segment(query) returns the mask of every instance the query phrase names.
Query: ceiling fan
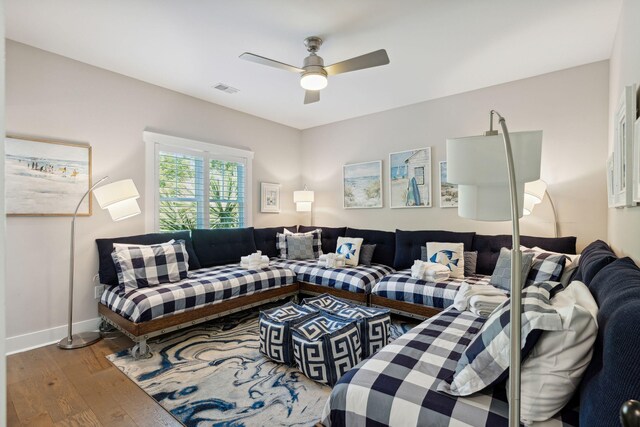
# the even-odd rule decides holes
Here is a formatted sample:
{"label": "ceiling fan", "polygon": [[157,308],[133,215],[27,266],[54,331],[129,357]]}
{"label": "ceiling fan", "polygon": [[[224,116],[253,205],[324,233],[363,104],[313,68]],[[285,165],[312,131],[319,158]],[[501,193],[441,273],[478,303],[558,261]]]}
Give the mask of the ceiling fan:
{"label": "ceiling fan", "polygon": [[307,49],[310,54],[304,60],[303,66],[300,68],[247,52],[240,55],[241,59],[301,74],[300,84],[305,90],[304,104],[308,104],[320,101],[320,90],[327,86],[327,76],[330,76],[353,71],[389,64],[389,60],[386,50],[382,49],[327,66],[324,66],[324,61],[317,53],[324,40],[316,36],[312,36],[305,39],[304,43]]}

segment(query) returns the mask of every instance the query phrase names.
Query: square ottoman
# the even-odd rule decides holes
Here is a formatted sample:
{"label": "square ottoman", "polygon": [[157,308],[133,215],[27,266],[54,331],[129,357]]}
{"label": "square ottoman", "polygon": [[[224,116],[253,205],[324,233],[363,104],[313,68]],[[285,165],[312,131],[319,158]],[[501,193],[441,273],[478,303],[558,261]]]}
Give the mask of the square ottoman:
{"label": "square ottoman", "polygon": [[366,358],[374,354],[383,347],[388,344],[390,335],[390,313],[388,309],[376,308],[353,305],[334,312],[335,316],[350,320],[356,320],[360,329],[360,333],[362,346],[362,359]]}
{"label": "square ottoman", "polygon": [[348,320],[325,313],[321,313],[309,319],[294,324],[291,329],[292,335],[294,358],[300,370],[310,379],[333,387],[340,377],[361,361],[361,351],[360,330],[355,320]]}
{"label": "square ottoman", "polygon": [[291,302],[278,307],[260,312],[259,325],[260,351],[273,361],[293,366],[294,362],[291,339],[291,325],[297,321],[303,321],[317,314],[318,310],[311,306],[300,306]]}
{"label": "square ottoman", "polygon": [[326,293],[315,297],[307,298],[303,299],[302,303],[306,306],[312,306],[329,313],[334,313],[342,309],[347,308],[353,305],[341,299],[337,298],[332,295]]}

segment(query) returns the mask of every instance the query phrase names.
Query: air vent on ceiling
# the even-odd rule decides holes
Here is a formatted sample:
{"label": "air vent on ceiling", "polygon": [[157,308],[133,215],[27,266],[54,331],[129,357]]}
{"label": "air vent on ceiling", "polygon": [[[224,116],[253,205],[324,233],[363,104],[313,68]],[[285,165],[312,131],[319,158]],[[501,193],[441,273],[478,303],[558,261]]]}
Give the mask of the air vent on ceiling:
{"label": "air vent on ceiling", "polygon": [[219,83],[214,86],[214,89],[216,89],[224,92],[230,94],[234,94],[240,91],[240,90],[223,83]]}

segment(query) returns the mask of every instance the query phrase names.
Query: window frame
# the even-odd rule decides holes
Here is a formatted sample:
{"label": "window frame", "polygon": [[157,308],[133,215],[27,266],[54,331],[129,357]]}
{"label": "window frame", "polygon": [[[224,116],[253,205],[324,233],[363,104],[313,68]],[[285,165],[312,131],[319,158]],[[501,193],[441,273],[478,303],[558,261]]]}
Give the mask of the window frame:
{"label": "window frame", "polygon": [[[253,195],[252,162],[254,155],[253,151],[195,140],[147,131],[143,131],[143,139],[145,146],[145,229],[146,233],[159,231],[159,208],[160,204],[159,189],[159,151],[164,151],[193,156],[203,157],[203,162],[209,163],[212,159],[216,160],[229,161],[244,163],[245,168],[244,185],[244,210],[243,227],[252,227]],[[208,184],[204,186],[204,199],[207,204],[204,211],[209,212],[210,196],[209,173],[209,167],[205,167],[203,179]]]}

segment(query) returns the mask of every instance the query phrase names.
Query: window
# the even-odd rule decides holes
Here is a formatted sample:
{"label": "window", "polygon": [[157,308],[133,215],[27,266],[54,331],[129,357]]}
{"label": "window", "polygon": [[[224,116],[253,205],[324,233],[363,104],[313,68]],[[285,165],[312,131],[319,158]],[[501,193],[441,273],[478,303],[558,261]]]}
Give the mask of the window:
{"label": "window", "polygon": [[154,172],[146,176],[151,185],[147,185],[147,192],[152,187],[153,193],[146,199],[154,201],[151,209],[153,218],[147,219],[154,231],[167,231],[200,228],[238,228],[250,225],[250,172],[252,152],[233,148],[145,132],[145,140],[147,144],[147,164]]}

